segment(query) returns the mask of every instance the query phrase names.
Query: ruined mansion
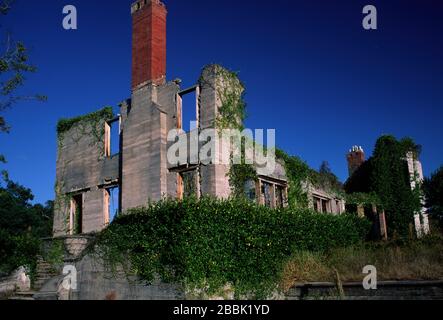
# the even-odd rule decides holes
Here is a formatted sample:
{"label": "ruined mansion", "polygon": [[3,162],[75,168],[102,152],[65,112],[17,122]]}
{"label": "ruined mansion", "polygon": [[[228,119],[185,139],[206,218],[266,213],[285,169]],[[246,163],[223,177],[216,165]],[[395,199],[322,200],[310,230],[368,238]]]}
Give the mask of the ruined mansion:
{"label": "ruined mansion", "polygon": [[[208,163],[199,158],[173,164],[168,161],[168,132],[183,129],[188,140],[192,130],[202,131],[213,128],[222,104],[220,95],[229,84],[220,77],[225,70],[216,64],[205,67],[195,85],[189,88],[180,88],[180,80],[166,81],[166,6],[159,0],[138,0],[131,6],[132,22],[132,90],[130,98],[120,103],[120,112],[116,116],[104,109],[94,114],[65,121],[59,129],[56,174],[56,196],[54,220],[54,237],[100,232],[112,221],[112,204],[116,203],[118,213],[145,205],[150,201],[157,201],[166,197],[179,199],[191,195],[198,197],[209,195],[220,198],[228,198],[232,192],[228,177],[229,164]],[[274,172],[265,172],[256,166],[257,179],[245,185],[248,196],[258,203],[272,207],[286,206],[287,201],[288,181],[283,165],[277,161]],[[320,212],[339,214],[345,211],[345,200],[335,193],[308,185],[306,189],[310,206]],[[185,114],[191,110],[196,122],[195,128],[185,129]],[[354,156],[349,163],[354,169],[356,160]],[[185,105],[184,101],[188,101],[192,97],[192,104]]]}

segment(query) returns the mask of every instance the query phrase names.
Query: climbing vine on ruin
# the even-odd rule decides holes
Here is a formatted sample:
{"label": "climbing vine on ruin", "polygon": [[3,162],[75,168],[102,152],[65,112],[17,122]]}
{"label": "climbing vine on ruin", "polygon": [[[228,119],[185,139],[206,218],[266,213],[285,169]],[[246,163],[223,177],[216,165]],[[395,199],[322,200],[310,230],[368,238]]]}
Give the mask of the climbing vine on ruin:
{"label": "climbing vine on ruin", "polygon": [[219,130],[228,129],[234,129],[243,130],[243,122],[246,117],[246,103],[244,99],[245,87],[238,77],[238,72],[228,70],[219,65],[211,65],[204,68],[211,68],[214,70],[215,84],[209,82],[202,76],[198,82],[202,85],[208,85],[216,90],[218,98],[220,99],[220,105],[217,116],[214,122],[214,127]]}
{"label": "climbing vine on ruin", "polygon": [[245,87],[239,79],[237,73],[221,68],[217,68],[217,78],[219,82],[217,88],[218,95],[219,95],[221,104],[218,115],[215,121],[215,127],[219,129],[236,129],[243,130],[243,122],[246,117],[246,105],[244,98]]}
{"label": "climbing vine on ruin", "polygon": [[277,148],[276,153],[276,158],[283,161],[286,173],[288,180],[288,205],[293,208],[300,207],[308,207],[308,198],[307,194],[305,190],[305,183],[308,182],[311,170],[307,164],[299,158],[295,156],[290,156],[285,152]]}
{"label": "climbing vine on ruin", "polygon": [[360,205],[365,206],[372,205],[381,206],[382,204],[380,198],[374,193],[354,193],[352,194],[348,194],[345,196],[347,205]]}
{"label": "climbing vine on ruin", "polygon": [[114,116],[113,112],[112,107],[104,107],[104,108],[96,112],[81,116],[69,119],[62,119],[58,122],[57,127],[57,133],[58,137],[59,147],[63,147],[63,142],[65,138],[66,133],[72,129],[72,128],[76,127],[78,131],[77,136],[73,138],[75,142],[78,142],[82,136],[87,135],[92,136],[94,141],[93,144],[99,145],[103,144],[104,134],[104,122],[111,120]]}
{"label": "climbing vine on ruin", "polygon": [[54,230],[57,232],[61,232],[68,233],[69,229],[69,223],[70,217],[67,209],[70,205],[71,197],[63,192],[64,184],[65,183],[57,181],[55,185],[55,192],[54,211],[63,214],[62,218],[63,220],[64,229],[62,230]]}
{"label": "climbing vine on ruin", "polygon": [[248,181],[257,181],[257,174],[255,168],[250,164],[243,163],[241,164],[232,164],[228,173],[229,182],[234,197],[245,197],[245,186]]}
{"label": "climbing vine on ruin", "polygon": [[[214,122],[214,127],[220,131],[224,129],[244,130],[243,123],[246,117],[246,103],[244,99],[245,87],[238,77],[238,73],[226,69],[218,65],[209,66],[214,70],[215,84],[215,88],[202,77],[199,82],[202,84],[207,84],[215,89],[220,100],[220,105],[217,116]],[[230,169],[227,175],[229,179],[229,183],[234,196],[239,197],[244,196],[244,188],[246,183],[251,180],[255,181],[257,177],[256,171],[252,164],[246,164],[243,158],[241,164],[234,164],[232,160],[232,153],[231,155],[231,164]],[[244,148],[241,152],[243,155]]]}
{"label": "climbing vine on ruin", "polygon": [[[238,73],[228,70],[218,65],[211,65],[204,68],[213,71],[208,77],[203,74],[199,81],[200,85],[205,86],[209,86],[216,91],[220,104],[217,117],[214,122],[214,127],[218,130],[220,135],[222,129],[233,129],[244,130],[243,123],[246,117],[246,104],[244,100],[245,88],[244,84],[238,79]],[[276,150],[276,157],[284,164],[288,178],[288,199],[290,207],[307,207],[309,203],[307,195],[307,187],[310,185],[321,188],[338,195],[343,195],[343,189],[341,184],[333,173],[329,171],[323,172],[318,172],[312,169],[303,161],[297,157],[288,155],[283,150]],[[241,164],[232,164],[232,153],[231,156],[231,165],[228,174],[230,185],[235,196],[244,195],[246,181],[257,179],[256,171],[253,165],[246,164],[243,158]],[[242,156],[245,151],[244,145],[244,141],[242,141]],[[266,147],[262,146],[265,151],[266,153]],[[214,83],[211,78],[216,79]],[[254,146],[256,142],[252,142]]]}
{"label": "climbing vine on ruin", "polygon": [[57,271],[57,268],[63,265],[64,260],[64,256],[65,250],[64,241],[59,239],[53,239],[51,242],[50,247],[44,252],[43,253],[44,260],[50,264],[52,269],[54,269],[51,271]]}
{"label": "climbing vine on ruin", "polygon": [[[415,158],[419,156],[420,150],[420,146],[416,145],[412,139],[408,138],[397,140],[394,136],[384,135],[377,140],[373,154],[351,177],[346,184],[346,191],[351,194],[359,192],[376,194],[380,200],[386,215],[388,233],[392,237],[406,238],[411,236],[410,227],[414,220],[414,214],[420,211],[420,201],[422,197],[421,183],[417,184],[417,187],[411,190],[411,178],[408,172],[408,165],[406,161],[406,156],[408,152],[412,152]],[[417,181],[417,176],[413,177]]]}

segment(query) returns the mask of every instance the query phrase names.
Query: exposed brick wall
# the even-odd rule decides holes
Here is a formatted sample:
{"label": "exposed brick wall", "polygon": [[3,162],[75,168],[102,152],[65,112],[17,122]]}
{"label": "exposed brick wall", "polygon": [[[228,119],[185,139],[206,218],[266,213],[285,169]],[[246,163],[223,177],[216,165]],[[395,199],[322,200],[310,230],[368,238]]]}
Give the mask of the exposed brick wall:
{"label": "exposed brick wall", "polygon": [[350,176],[352,176],[355,171],[365,162],[365,154],[363,150],[362,149],[358,150],[358,149],[353,150],[351,149],[347,156],[349,175]]}
{"label": "exposed brick wall", "polygon": [[158,0],[140,0],[133,5],[132,10],[133,23],[132,48],[132,88],[135,89],[139,86],[147,82],[152,82],[156,84],[164,84],[166,75],[166,21],[167,11],[163,3]]}

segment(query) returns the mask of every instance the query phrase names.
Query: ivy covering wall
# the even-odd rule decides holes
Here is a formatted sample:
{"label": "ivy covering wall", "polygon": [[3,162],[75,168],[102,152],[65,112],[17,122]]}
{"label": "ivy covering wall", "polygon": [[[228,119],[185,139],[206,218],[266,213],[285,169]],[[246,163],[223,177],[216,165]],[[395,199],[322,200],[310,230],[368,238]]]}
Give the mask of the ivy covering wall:
{"label": "ivy covering wall", "polygon": [[414,143],[410,138],[399,140],[392,136],[382,136],[377,140],[373,156],[362,165],[356,171],[348,180],[345,185],[346,192],[350,194],[366,194],[368,198],[371,194],[377,198],[372,199],[382,206],[385,211],[389,236],[395,238],[400,237],[405,238],[411,236],[410,231],[410,227],[414,219],[414,214],[420,210],[420,200],[422,196],[421,185],[417,180],[417,187],[411,191],[411,183],[406,158],[407,152],[413,152],[414,158],[418,158],[421,148]]}
{"label": "ivy covering wall", "polygon": [[233,200],[199,199],[188,198],[181,201],[166,200],[143,208],[134,209],[119,217],[105,230],[99,235],[97,241],[93,246],[95,254],[103,258],[107,267],[115,271],[123,265],[128,275],[137,275],[150,284],[157,273],[164,281],[182,283],[187,289],[198,288],[214,293],[228,283],[234,287],[237,295],[251,294],[255,297],[262,298],[274,290],[285,263],[296,250],[305,250],[326,252],[330,249],[358,243],[364,239],[369,229],[368,221],[352,215],[343,215],[337,216],[317,213],[307,210],[289,208],[274,210],[240,199]]}
{"label": "ivy covering wall", "polygon": [[114,119],[114,115],[112,107],[105,107],[100,110],[89,114],[73,118],[67,119],[62,119],[58,121],[57,128],[57,135],[59,143],[59,147],[62,147],[63,141],[67,132],[71,130],[73,127],[77,127],[79,130],[80,136],[85,135],[91,135],[94,139],[96,143],[104,142],[103,141],[105,127],[104,129],[104,122]]}

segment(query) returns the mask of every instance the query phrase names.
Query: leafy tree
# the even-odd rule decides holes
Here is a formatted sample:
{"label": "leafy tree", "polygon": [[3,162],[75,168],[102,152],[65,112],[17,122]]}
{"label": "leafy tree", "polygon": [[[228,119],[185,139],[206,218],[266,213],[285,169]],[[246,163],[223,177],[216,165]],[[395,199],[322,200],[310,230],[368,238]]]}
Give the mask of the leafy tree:
{"label": "leafy tree", "polygon": [[40,238],[51,236],[52,231],[53,201],[47,202],[45,206],[38,204],[34,206],[31,202],[34,197],[30,189],[24,187],[8,179],[6,174],[3,179],[4,183],[0,185],[0,274],[7,274],[16,268],[23,265],[30,267],[31,269],[35,268],[36,257],[39,253],[40,247]]}
{"label": "leafy tree", "polygon": [[[20,100],[36,99],[42,101],[46,100],[46,97],[41,95],[28,95],[30,96],[16,95],[15,93],[18,88],[24,84],[25,80],[25,75],[27,74],[36,72],[37,68],[28,62],[28,50],[22,42],[13,40],[10,34],[5,33],[3,39],[0,44],[0,52],[3,52],[0,56],[0,112],[4,111]],[[4,16],[8,14],[12,6],[13,0],[0,0],[0,16]],[[0,132],[9,132],[10,128],[7,123],[4,117],[0,115]]]}
{"label": "leafy tree", "polygon": [[360,167],[356,169],[354,173],[349,177],[344,186],[346,193],[350,194],[357,193],[369,193],[371,184],[371,175],[373,171],[373,158],[369,158],[368,160],[363,163]]}
{"label": "leafy tree", "polygon": [[429,178],[426,178],[423,185],[427,203],[427,207],[429,208],[432,215],[436,217],[441,221],[443,221],[443,164],[439,169],[432,174]]}
{"label": "leafy tree", "polygon": [[[20,266],[29,266],[32,272],[36,265],[36,257],[40,250],[40,238],[52,236],[52,228],[53,202],[48,202],[44,205],[34,205],[30,202],[34,199],[31,190],[9,180],[7,171],[1,171],[4,183],[0,182],[0,274],[7,274]],[[8,33],[2,33],[0,44],[0,113],[10,108],[19,101],[32,99],[42,101],[46,100],[46,96],[38,95],[17,95],[17,89],[24,85],[27,74],[36,72],[37,68],[28,62],[28,50],[22,42],[13,40],[12,36]],[[6,15],[10,12],[14,0],[0,0],[0,17]],[[4,117],[0,114],[0,133],[8,133],[10,129]],[[5,157],[0,153],[0,163],[6,163]]]}

